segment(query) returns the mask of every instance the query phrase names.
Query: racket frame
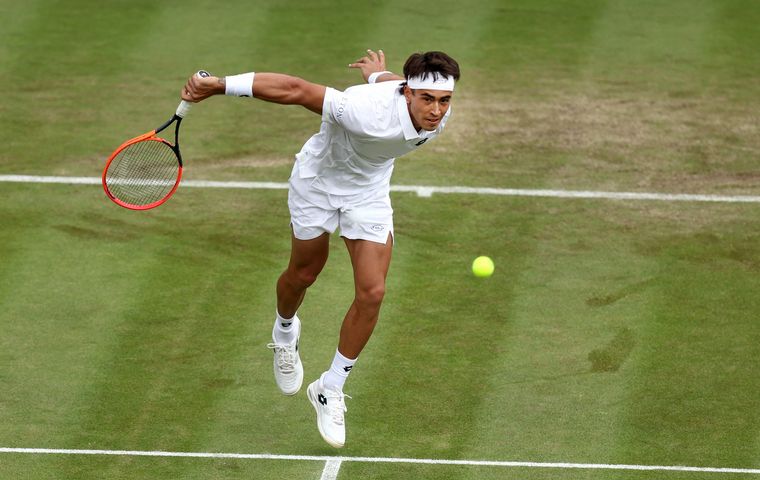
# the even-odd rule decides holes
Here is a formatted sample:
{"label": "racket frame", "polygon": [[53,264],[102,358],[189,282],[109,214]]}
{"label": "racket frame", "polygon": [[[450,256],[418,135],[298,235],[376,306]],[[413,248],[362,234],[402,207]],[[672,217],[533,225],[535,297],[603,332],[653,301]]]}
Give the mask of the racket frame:
{"label": "racket frame", "polygon": [[[183,165],[181,153],[179,147],[178,132],[183,117],[179,115],[175,114],[172,118],[159,127],[151,131],[126,141],[121,145],[111,154],[106,163],[102,176],[102,183],[105,193],[113,202],[122,207],[132,210],[148,210],[156,207],[162,204],[170,198],[175,192],[179,186],[182,177],[183,169]],[[125,202],[114,196],[109,190],[106,179],[108,170],[112,161],[125,149],[130,146],[143,141],[158,141],[164,143],[173,151],[178,162],[178,171],[177,178],[172,188],[165,196],[158,200],[149,204],[143,205],[138,205]],[[163,138],[156,135],[168,127],[176,121],[174,134],[175,140],[174,144]]]}

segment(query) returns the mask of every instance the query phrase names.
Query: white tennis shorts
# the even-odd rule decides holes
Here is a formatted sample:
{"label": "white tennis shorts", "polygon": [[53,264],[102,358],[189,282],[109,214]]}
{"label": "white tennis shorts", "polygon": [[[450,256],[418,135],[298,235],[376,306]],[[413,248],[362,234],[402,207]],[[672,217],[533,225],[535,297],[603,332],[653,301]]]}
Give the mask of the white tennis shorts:
{"label": "white tennis shorts", "polygon": [[292,229],[296,238],[300,240],[309,240],[317,237],[326,232],[334,233],[339,226],[341,236],[353,240],[358,239],[371,241],[383,244],[387,244],[389,233],[393,238],[393,215],[388,188],[382,188],[366,193],[351,195],[332,195],[312,187],[313,178],[299,178],[297,165],[289,181],[288,204],[290,212]]}

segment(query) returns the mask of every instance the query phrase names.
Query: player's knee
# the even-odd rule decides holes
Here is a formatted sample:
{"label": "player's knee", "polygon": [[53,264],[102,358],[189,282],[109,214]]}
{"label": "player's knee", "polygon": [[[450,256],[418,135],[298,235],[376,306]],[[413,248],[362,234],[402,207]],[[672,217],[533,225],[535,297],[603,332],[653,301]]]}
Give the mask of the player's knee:
{"label": "player's knee", "polygon": [[320,272],[317,270],[306,268],[297,269],[291,270],[289,275],[291,282],[300,288],[307,288],[316,282],[318,276]]}
{"label": "player's knee", "polygon": [[373,308],[378,308],[382,302],[385,294],[385,286],[383,282],[379,284],[373,285],[357,289],[356,296],[356,301],[363,306]]}
{"label": "player's knee", "polygon": [[309,287],[316,282],[317,278],[318,278],[319,272],[310,270],[302,270],[298,272],[298,279],[302,286]]}

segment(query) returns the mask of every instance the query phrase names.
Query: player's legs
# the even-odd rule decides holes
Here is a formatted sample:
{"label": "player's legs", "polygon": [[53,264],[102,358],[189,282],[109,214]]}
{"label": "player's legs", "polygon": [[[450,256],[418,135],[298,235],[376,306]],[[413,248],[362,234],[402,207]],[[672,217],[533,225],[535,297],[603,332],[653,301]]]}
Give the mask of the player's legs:
{"label": "player's legs", "polygon": [[292,234],[291,254],[289,264],[277,281],[277,311],[284,318],[292,318],[303,301],[306,291],[316,280],[327,260],[329,252],[329,234],[326,232],[316,238],[308,240],[299,240]]}
{"label": "player's legs", "polygon": [[315,381],[308,386],[307,395],[316,411],[319,431],[325,441],[336,448],[345,445],[346,430],[344,413],[346,409],[343,386],[359,354],[365,346],[375,327],[385,292],[385,281],[390,263],[393,244],[393,216],[388,189],[380,189],[373,192],[364,192],[360,195],[341,199],[339,222],[341,234],[347,247],[353,268],[355,288],[355,297],[342,323],[337,351],[329,368]]}
{"label": "player's legs", "polygon": [[329,250],[329,233],[326,232],[314,238],[307,240],[299,240],[293,233],[290,262],[277,281],[277,313],[272,332],[272,342],[267,346],[274,352],[273,367],[275,381],[281,392],[286,395],[294,395],[300,390],[303,380],[303,366],[300,360],[299,346],[301,323],[296,313],[309,286],[313,284],[326,262]]}
{"label": "player's legs", "polygon": [[355,298],[344,319],[341,329],[338,349],[330,369],[307,387],[307,396],[317,412],[317,423],[319,431],[325,441],[335,447],[342,447],[345,443],[346,433],[344,412],[346,411],[345,398],[342,387],[357,357],[366,344],[377,322],[380,308],[385,292],[385,282],[391,258],[393,236],[388,232],[386,244],[365,240],[344,238],[353,265],[355,284]]}
{"label": "player's legs", "polygon": [[294,395],[300,390],[303,380],[303,368],[298,351],[301,327],[301,323],[296,314],[308,287],[313,284],[326,262],[329,249],[329,234],[326,232],[311,240],[299,240],[293,234],[292,239],[291,257],[288,266],[277,281],[277,314],[272,333],[272,342],[267,346],[274,352],[273,367],[275,381],[281,392],[286,395]]}
{"label": "player's legs", "polygon": [[281,392],[286,395],[294,395],[300,390],[303,380],[303,367],[300,360],[299,349],[301,322],[296,313],[304,298],[307,289],[313,284],[325,265],[329,251],[329,234],[337,228],[339,212],[330,205],[328,195],[310,188],[310,183],[293,174],[291,178],[288,196],[288,204],[291,215],[291,253],[288,265],[277,281],[276,287],[277,301],[277,311],[272,333],[272,342],[268,346],[274,352],[273,365],[275,381]]}
{"label": "player's legs", "polygon": [[344,319],[340,332],[338,351],[345,357],[349,359],[356,359],[368,341],[378,320],[380,308],[385,294],[385,283],[391,259],[393,240],[390,233],[385,244],[364,240],[353,240],[344,238],[351,260],[354,273],[355,297]]}

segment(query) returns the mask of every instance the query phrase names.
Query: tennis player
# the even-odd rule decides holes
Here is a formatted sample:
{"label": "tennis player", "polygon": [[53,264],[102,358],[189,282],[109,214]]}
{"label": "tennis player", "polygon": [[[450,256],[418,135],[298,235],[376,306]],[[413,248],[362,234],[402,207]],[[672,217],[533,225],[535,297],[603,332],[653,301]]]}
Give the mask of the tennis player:
{"label": "tennis player", "polygon": [[344,318],[333,362],[325,372],[307,388],[307,396],[317,412],[317,425],[323,439],[336,448],[345,444],[345,397],[342,387],[378,321],[393,244],[393,213],[389,195],[394,159],[415,150],[441,133],[451,113],[450,101],[461,72],[456,61],[443,52],[414,53],[405,63],[402,77],[386,70],[384,52],[368,50],[366,55],[348,66],[360,70],[366,83],[341,91],[284,74],[252,72],[224,77],[191,77],[181,94],[184,100],[197,102],[216,94],[255,98],[275,103],[300,105],[321,116],[321,128],[304,145],[296,156],[289,182],[288,202],[291,218],[292,244],[289,264],[276,283],[277,309],[270,347],[274,353],[274,374],[276,383],[284,395],[295,395],[303,384],[303,370],[298,351],[301,323],[297,313],[307,290],[317,279],[328,258],[329,236],[339,228],[353,266],[355,297]]}

